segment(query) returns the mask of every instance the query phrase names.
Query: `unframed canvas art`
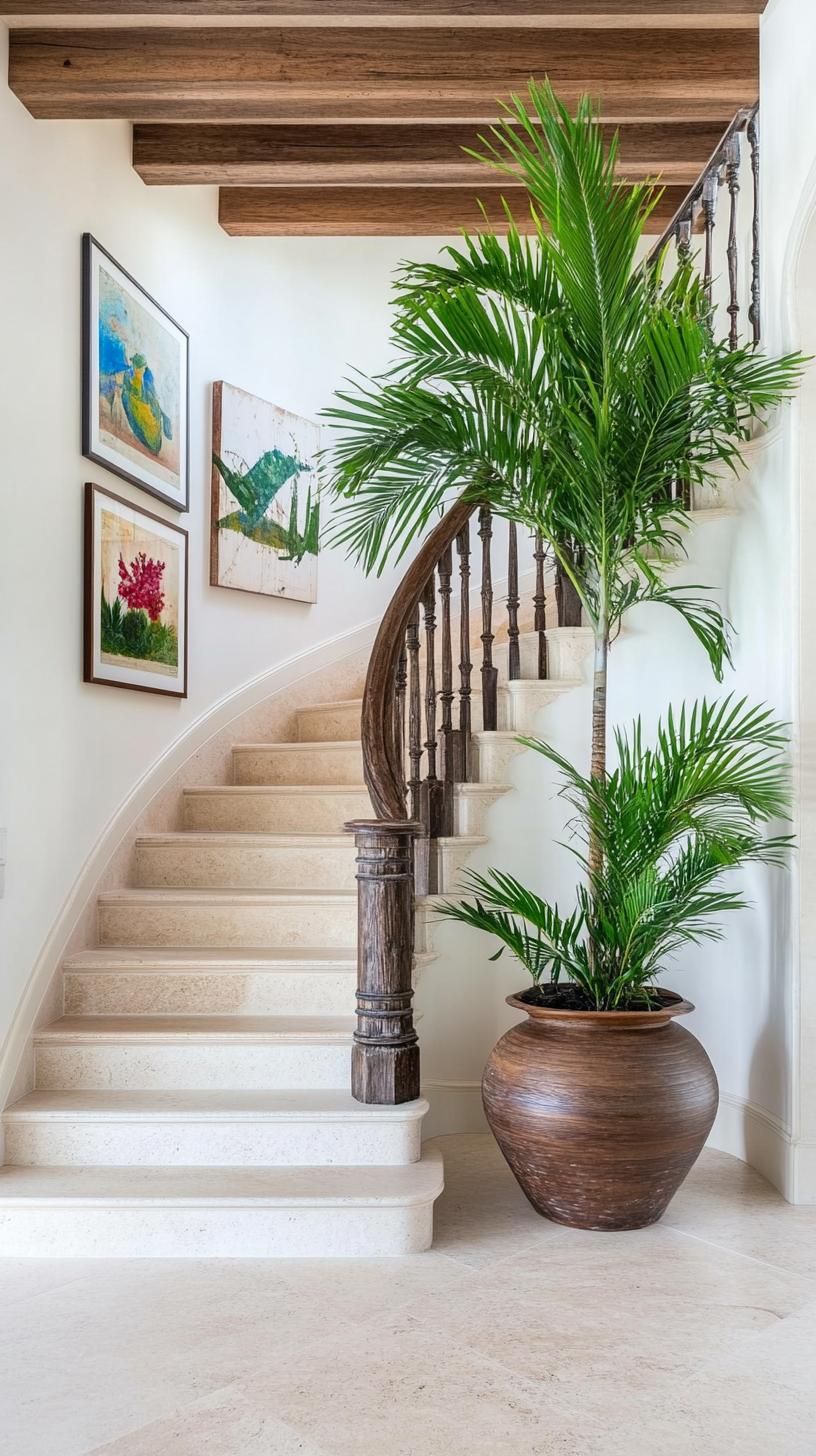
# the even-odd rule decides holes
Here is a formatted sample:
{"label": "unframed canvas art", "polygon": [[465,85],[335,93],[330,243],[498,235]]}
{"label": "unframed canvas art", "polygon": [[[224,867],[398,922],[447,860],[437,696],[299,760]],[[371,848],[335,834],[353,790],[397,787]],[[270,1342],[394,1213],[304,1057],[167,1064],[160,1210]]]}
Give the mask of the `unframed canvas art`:
{"label": "unframed canvas art", "polygon": [[186,635],[187,533],[90,483],[86,488],[85,680],[184,696],[186,692]]}
{"label": "unframed canvas art", "polygon": [[310,603],[316,602],[319,522],[319,489],[317,455],[320,443],[319,426],[227,383],[218,382],[213,385],[213,423],[211,584]]}
{"label": "unframed canvas art", "polygon": [[83,450],[87,456],[180,509],[187,509],[187,335],[88,234],[83,241],[84,332],[83,394]]}

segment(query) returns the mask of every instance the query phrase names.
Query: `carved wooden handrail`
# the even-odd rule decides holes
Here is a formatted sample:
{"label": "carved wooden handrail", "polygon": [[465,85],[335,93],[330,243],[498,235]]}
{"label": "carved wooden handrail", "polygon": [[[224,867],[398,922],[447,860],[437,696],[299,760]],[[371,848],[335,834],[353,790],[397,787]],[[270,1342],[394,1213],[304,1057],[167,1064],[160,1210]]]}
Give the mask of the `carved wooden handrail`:
{"label": "carved wooden handrail", "polygon": [[408,568],[383,617],[373,647],[364,688],[361,725],[364,777],[377,819],[395,821],[406,818],[404,781],[393,730],[393,699],[395,675],[409,623],[440,560],[477,507],[474,501],[459,498],[447,511],[430,534]]}
{"label": "carved wooden handrail", "polygon": [[419,605],[433,588],[435,571],[477,506],[472,500],[459,499],[449,508],[417,553],[385,612],[372,649],[363,696],[361,730],[364,776],[376,818],[348,823],[357,847],[358,941],[357,1023],[352,1048],[352,1095],[361,1102],[395,1104],[419,1097],[419,1049],[413,1024],[414,872],[414,842],[424,825],[407,813],[399,714],[394,711],[395,692],[405,692],[402,664],[406,663],[412,727],[409,749],[411,810],[415,816],[420,809],[419,747]]}

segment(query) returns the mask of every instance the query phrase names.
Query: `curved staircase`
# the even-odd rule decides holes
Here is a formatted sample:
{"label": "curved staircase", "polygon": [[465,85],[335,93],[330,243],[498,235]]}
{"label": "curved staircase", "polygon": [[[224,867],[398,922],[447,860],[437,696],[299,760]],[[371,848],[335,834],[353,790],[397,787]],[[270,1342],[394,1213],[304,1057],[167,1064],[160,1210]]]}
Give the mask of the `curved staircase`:
{"label": "curved staircase", "polygon": [[64,965],[64,1016],[35,1034],[36,1088],[4,1113],[7,1162],[0,1174],[0,1246],[6,1254],[64,1256],[391,1255],[425,1249],[431,1242],[433,1202],[443,1187],[439,1156],[420,1152],[423,1099],[393,1107],[361,1105],[348,1090],[356,966],[355,850],[342,822],[371,811],[362,779],[358,702],[312,706],[298,714],[298,742],[235,746],[232,785],[185,790],[180,832],[142,837],[135,845],[133,888],[99,897],[97,946],[70,958]]}
{"label": "curved staircase", "polygon": [[[99,896],[97,945],[67,959],[63,969],[63,1017],[35,1032],[36,1088],[4,1111],[6,1165],[0,1171],[0,1246],[8,1256],[389,1256],[423,1250],[431,1244],[433,1205],[443,1186],[440,1154],[421,1148],[421,1125],[429,1104],[421,1097],[395,1105],[357,1102],[350,1092],[350,1054],[358,973],[358,911],[354,841],[343,823],[372,815],[370,796],[362,781],[361,699],[314,704],[297,710],[297,741],[234,745],[232,783],[185,788],[178,832],[145,835],[134,842],[133,887]],[[546,626],[547,679],[536,677],[541,631],[529,629],[533,598],[521,593],[518,643],[521,677],[509,679],[509,643],[497,633],[492,658],[498,670],[496,729],[482,729],[482,692],[473,690],[471,780],[452,787],[452,834],[435,839],[437,894],[454,890],[458,871],[474,849],[489,842],[489,809],[509,791],[509,761],[523,750],[516,735],[543,730],[542,710],[566,694],[583,689],[592,636],[585,628]],[[434,958],[429,943],[435,896],[417,899],[414,973]],[[703,502],[691,519],[713,519],[734,510],[731,497]]]}

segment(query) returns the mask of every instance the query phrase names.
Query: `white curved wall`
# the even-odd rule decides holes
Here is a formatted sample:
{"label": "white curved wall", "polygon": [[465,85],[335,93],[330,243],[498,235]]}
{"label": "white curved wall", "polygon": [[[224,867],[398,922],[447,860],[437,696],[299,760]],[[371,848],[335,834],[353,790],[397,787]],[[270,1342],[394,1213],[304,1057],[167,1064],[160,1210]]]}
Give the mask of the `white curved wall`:
{"label": "white curved wall", "polygon": [[[117,123],[35,122],[2,82],[0,86],[0,190],[5,218],[0,237],[3,314],[0,359],[2,670],[0,825],[8,830],[6,889],[1,905],[0,1043],[32,972],[38,953],[91,850],[138,780],[214,703],[276,664],[377,617],[392,591],[394,578],[366,581],[336,553],[320,558],[318,604],[313,607],[216,589],[208,585],[210,383],[220,377],[312,418],[327,402],[349,367],[376,368],[386,361],[388,278],[408,247],[402,239],[231,240],[218,228],[214,189],[147,189],[130,167],[130,127]],[[191,335],[191,511],[181,522],[191,533],[189,698],[183,703],[81,682],[82,483],[91,478],[173,520],[172,511],[80,457],[80,235],[88,229],[182,322]],[[411,254],[434,254],[437,244],[410,240]],[[0,75],[6,68],[4,28],[0,33]]]}

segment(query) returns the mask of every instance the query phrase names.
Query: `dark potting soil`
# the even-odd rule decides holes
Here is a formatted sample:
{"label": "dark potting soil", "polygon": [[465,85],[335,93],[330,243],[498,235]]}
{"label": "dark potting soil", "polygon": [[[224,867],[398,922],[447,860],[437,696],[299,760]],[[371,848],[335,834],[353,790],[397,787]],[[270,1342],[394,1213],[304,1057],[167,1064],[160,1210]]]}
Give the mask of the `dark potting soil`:
{"label": "dark potting soil", "polygon": [[[545,1007],[556,1010],[573,1011],[594,1011],[598,1009],[582,989],[572,984],[555,985],[550,983],[533,986],[518,994],[518,1000],[526,1004]],[[658,1009],[662,1002],[661,992],[655,990],[649,1001],[642,999],[633,1004],[616,1006],[615,1011],[643,1011],[649,1009]]]}

